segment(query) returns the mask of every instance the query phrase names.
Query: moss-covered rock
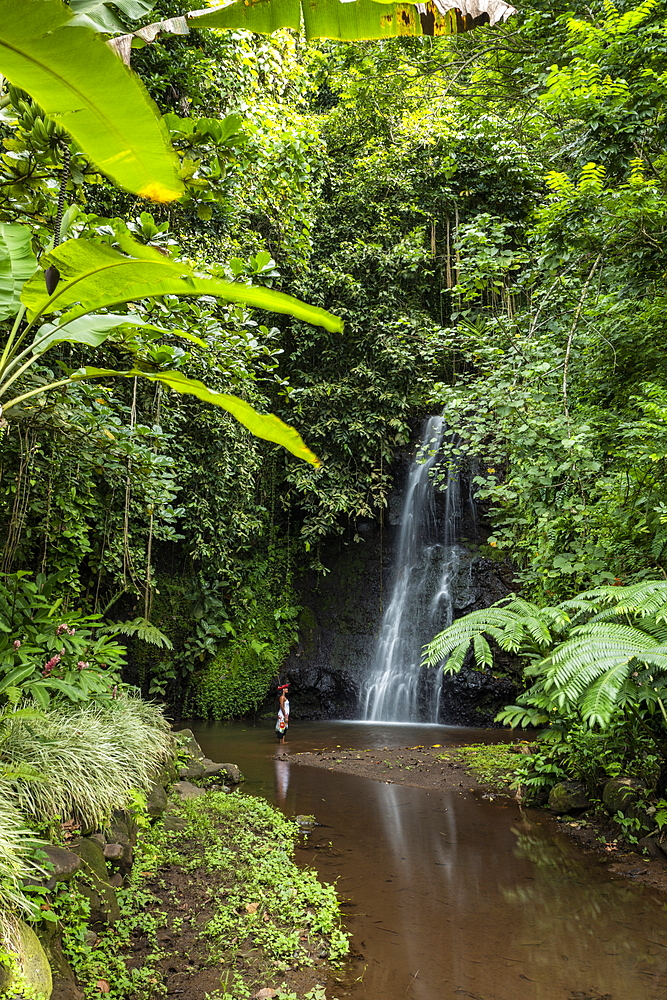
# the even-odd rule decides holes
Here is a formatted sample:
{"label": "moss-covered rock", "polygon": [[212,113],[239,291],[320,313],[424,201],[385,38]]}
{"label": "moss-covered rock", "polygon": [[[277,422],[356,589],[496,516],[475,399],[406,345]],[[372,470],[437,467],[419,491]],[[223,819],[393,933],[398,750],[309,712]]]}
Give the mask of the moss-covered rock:
{"label": "moss-covered rock", "polygon": [[72,849],[81,859],[83,863],[83,872],[86,877],[77,879],[77,887],[88,899],[90,903],[90,921],[92,925],[113,923],[120,917],[120,911],[115,892],[109,882],[109,876],[103,850],[99,843],[89,838],[84,838]]}
{"label": "moss-covered rock", "polygon": [[549,795],[548,808],[559,815],[581,811],[589,807],[589,798],[585,786],[578,782],[567,781],[559,783],[552,788]]}
{"label": "moss-covered rock", "polygon": [[14,993],[20,996],[22,988],[28,987],[46,1000],[52,996],[53,984],[51,969],[46,953],[34,931],[22,921],[18,921],[14,941],[16,960],[12,967],[0,966],[0,995],[9,997]]}

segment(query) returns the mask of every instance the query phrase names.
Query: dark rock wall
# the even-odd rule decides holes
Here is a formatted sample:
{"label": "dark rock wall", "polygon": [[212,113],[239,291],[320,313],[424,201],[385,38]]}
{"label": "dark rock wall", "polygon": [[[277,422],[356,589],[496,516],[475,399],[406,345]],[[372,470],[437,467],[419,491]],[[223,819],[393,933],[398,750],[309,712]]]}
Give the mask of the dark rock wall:
{"label": "dark rock wall", "polygon": [[[381,625],[383,610],[391,598],[393,560],[402,506],[402,489],[413,454],[404,452],[395,461],[395,488],[381,519],[360,519],[340,536],[323,547],[321,561],[330,571],[324,576],[309,572],[297,583],[303,609],[299,619],[299,639],[282,668],[281,677],[291,682],[291,709],[294,719],[358,718],[360,688],[371,661]],[[489,605],[503,596],[511,589],[508,568],[477,555],[476,548],[488,533],[472,505],[464,512],[461,541],[466,551],[453,586],[455,616]],[[513,684],[463,667],[461,674],[444,682],[441,721],[450,724],[489,725],[498,709],[514,697]],[[275,696],[271,695],[263,709],[273,713]]]}

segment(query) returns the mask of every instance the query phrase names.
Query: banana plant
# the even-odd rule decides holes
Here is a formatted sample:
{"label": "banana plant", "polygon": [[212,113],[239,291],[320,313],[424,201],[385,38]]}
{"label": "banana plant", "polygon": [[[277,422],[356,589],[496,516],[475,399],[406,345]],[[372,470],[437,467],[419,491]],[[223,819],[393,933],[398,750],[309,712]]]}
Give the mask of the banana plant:
{"label": "banana plant", "polygon": [[[178,176],[178,161],[156,107],[139,79],[127,69],[94,29],[74,22],[73,11],[58,0],[0,0],[0,71],[14,87],[24,90],[40,105],[46,116],[64,129],[73,138],[93,164],[120,186],[151,200],[168,201],[181,197],[184,187]],[[10,101],[6,96],[1,102],[4,107]]]}
{"label": "banana plant", "polygon": [[[156,345],[151,350],[152,369],[146,370],[137,366],[121,371],[88,365],[67,373],[65,378],[21,389],[16,396],[9,393],[51,347],[64,342],[99,347],[116,331],[143,330],[169,334],[132,313],[99,312],[134,301],[164,295],[189,296],[210,296],[289,315],[334,332],[342,331],[342,321],[321,308],[310,306],[288,295],[270,289],[199,276],[191,268],[131,239],[126,233],[117,237],[124,253],[89,240],[68,240],[45,256],[46,272],[39,269],[31,249],[30,229],[16,224],[0,225],[0,320],[15,317],[0,357],[0,411],[4,419],[19,404],[78,381],[111,377],[144,378],[225,409],[257,437],[276,443],[303,460],[319,467],[319,459],[309,450],[296,430],[272,414],[260,414],[248,402],[235,396],[214,391],[172,367],[164,368],[175,356],[169,345]],[[203,347],[208,345],[190,334],[180,334]]]}

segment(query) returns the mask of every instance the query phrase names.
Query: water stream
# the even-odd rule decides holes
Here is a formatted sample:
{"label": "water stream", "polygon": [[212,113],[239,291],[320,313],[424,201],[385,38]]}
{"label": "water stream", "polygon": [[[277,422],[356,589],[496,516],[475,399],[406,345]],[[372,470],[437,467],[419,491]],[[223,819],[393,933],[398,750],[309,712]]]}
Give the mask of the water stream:
{"label": "water stream", "polygon": [[[267,797],[288,814],[313,813],[321,825],[298,855],[328,880],[336,880],[345,904],[354,951],[361,954],[348,974],[327,995],[356,1000],[641,1000],[665,1000],[667,993],[667,906],[660,894],[612,874],[557,831],[546,813],[520,810],[514,803],[481,801],[468,793],[464,782],[458,792],[433,792],[310,767],[279,759],[270,728],[200,723],[193,727],[205,751],[214,759],[235,760],[247,776],[245,791]],[[286,749],[292,754],[325,746],[358,749],[502,740],[499,731],[475,731],[446,727],[323,722],[292,725]]]}
{"label": "water stream", "polygon": [[457,543],[460,533],[462,499],[458,475],[449,471],[444,492],[444,510],[438,510],[436,502],[437,492],[431,473],[441,460],[440,450],[446,429],[442,416],[433,416],[425,422],[417,452],[410,468],[403,501],[391,599],[384,613],[375,655],[361,693],[361,716],[367,721],[438,722],[442,683],[442,671],[420,668],[423,645],[452,621],[452,602],[451,585],[460,560],[461,550]]}

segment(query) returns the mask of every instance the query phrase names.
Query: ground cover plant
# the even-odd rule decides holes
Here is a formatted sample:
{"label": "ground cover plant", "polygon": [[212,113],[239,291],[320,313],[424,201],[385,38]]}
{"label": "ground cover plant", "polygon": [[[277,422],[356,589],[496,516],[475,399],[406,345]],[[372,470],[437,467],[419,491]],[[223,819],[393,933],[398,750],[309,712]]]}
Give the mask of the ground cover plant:
{"label": "ground cover plant", "polygon": [[122,917],[92,942],[86,935],[86,899],[79,894],[64,890],[52,905],[65,927],[64,949],[88,998],[99,996],[101,982],[109,986],[108,995],[119,1000],[153,1000],[179,987],[187,967],[188,995],[195,1000],[245,1000],[262,988],[276,988],[277,995],[296,1000],[326,1000],[324,984],[330,964],[340,962],[348,952],[347,936],[341,929],[339,903],[334,887],[321,884],[312,870],[297,867],[292,859],[299,834],[297,824],[257,797],[211,791],[176,808],[184,823],[184,830],[166,833],[160,823],[144,831],[139,843],[137,861],[127,886],[118,891]]}

